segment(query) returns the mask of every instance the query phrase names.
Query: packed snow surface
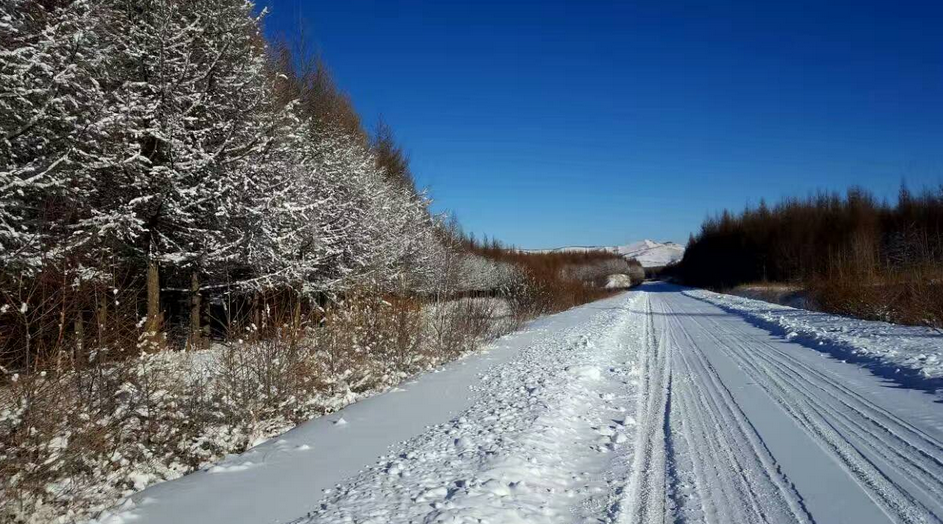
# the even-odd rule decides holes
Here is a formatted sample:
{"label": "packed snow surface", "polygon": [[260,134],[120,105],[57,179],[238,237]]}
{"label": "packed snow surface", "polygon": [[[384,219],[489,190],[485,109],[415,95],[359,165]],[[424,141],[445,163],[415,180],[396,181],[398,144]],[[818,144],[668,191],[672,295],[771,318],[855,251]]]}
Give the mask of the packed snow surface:
{"label": "packed snow surface", "polygon": [[[785,333],[757,321],[754,312],[724,296],[657,283],[535,322],[525,331],[500,339],[487,351],[421,377],[399,389],[350,406],[336,414],[311,422],[206,471],[147,489],[99,520],[103,522],[170,523],[528,523],[797,522],[816,523],[940,522],[943,515],[943,400],[937,393],[891,386],[869,368],[844,360],[809,336]],[[892,336],[927,338],[927,347],[940,345],[940,339],[917,328],[902,328]],[[842,343],[864,347],[874,339],[862,336]],[[821,322],[842,321],[823,314]]]}
{"label": "packed snow surface", "polygon": [[638,260],[643,267],[662,267],[680,261],[683,256],[685,249],[682,245],[672,242],[658,242],[646,239],[638,242],[620,246],[570,246],[551,249],[535,250],[529,251],[542,253],[555,252],[581,252],[599,250],[617,253]]}

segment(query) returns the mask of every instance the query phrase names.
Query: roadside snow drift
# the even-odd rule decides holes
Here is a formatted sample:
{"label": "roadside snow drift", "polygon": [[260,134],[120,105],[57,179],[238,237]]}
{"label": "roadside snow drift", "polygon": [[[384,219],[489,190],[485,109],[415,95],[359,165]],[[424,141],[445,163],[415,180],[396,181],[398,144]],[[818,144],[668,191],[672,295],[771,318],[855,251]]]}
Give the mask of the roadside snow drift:
{"label": "roadside snow drift", "polygon": [[932,388],[943,387],[943,333],[929,328],[904,326],[882,322],[868,321],[800,309],[732,295],[720,294],[702,290],[689,290],[684,293],[694,298],[707,301],[729,311],[742,315],[750,320],[787,337],[843,358],[868,365],[873,371],[911,387]]}

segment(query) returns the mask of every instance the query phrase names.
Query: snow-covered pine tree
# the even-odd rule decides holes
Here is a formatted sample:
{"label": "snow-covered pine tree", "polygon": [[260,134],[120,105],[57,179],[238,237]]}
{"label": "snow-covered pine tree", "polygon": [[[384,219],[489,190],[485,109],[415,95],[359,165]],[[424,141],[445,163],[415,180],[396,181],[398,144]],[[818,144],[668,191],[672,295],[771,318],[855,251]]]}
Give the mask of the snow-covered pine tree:
{"label": "snow-covered pine tree", "polygon": [[0,148],[0,262],[40,270],[54,260],[69,260],[85,279],[113,266],[149,282],[148,331],[156,331],[160,322],[160,290],[164,286],[215,293],[226,287],[244,292],[290,288],[303,293],[331,293],[362,286],[418,288],[445,256],[427,200],[403,175],[405,156],[394,174],[376,144],[370,145],[347,98],[337,90],[321,64],[316,75],[294,75],[289,60],[272,60],[260,32],[260,20],[252,4],[239,0],[15,0],[2,5],[0,65],[0,121],[4,139]]}
{"label": "snow-covered pine tree", "polygon": [[[268,242],[261,222],[272,217],[272,210],[260,207],[284,186],[286,177],[273,160],[278,135],[291,121],[287,110],[276,105],[272,92],[274,79],[269,70],[263,41],[251,3],[226,0],[162,0],[106,1],[101,2],[104,21],[99,27],[109,45],[113,81],[109,93],[113,113],[108,130],[110,158],[121,162],[101,163],[94,216],[84,224],[91,230],[111,216],[132,217],[123,227],[99,228],[121,251],[129,264],[148,268],[148,279],[157,278],[158,265],[166,276],[189,287],[198,275],[206,275],[208,286],[228,282],[250,286],[261,282],[253,270],[253,260]],[[149,305],[148,330],[154,330],[160,322]]]}
{"label": "snow-covered pine tree", "polygon": [[104,94],[100,82],[108,73],[102,47],[95,29],[97,12],[87,1],[40,2],[33,0],[11,0],[0,4],[0,264],[5,271],[35,274],[45,265],[61,264],[90,240],[74,224],[88,215],[92,182],[87,164],[98,157],[102,136],[99,124],[105,110]]}

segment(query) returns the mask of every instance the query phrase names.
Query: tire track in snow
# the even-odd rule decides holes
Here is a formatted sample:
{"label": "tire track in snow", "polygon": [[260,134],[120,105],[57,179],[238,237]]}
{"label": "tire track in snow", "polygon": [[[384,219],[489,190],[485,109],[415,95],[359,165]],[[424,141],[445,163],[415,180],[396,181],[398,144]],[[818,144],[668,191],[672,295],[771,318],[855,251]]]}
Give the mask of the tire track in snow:
{"label": "tire track in snow", "polygon": [[882,410],[876,409],[864,403],[851,391],[831,382],[807,380],[805,376],[823,378],[817,371],[797,362],[792,363],[795,367],[790,368],[769,357],[762,358],[785,381],[807,399],[825,399],[808,405],[822,417],[828,417],[833,425],[848,439],[855,441],[856,446],[880,458],[887,465],[901,472],[906,471],[910,482],[937,502],[943,500],[943,448],[931,438],[905,422]]}
{"label": "tire track in snow", "polygon": [[642,382],[639,389],[636,412],[636,418],[639,422],[630,477],[623,505],[625,509],[619,516],[619,523],[664,523],[671,507],[667,500],[668,494],[667,458],[668,414],[670,403],[672,381],[668,346],[665,338],[658,339],[656,332],[650,297],[645,298],[645,342],[640,357]]}
{"label": "tire track in snow", "polygon": [[[939,512],[943,494],[943,446],[932,438],[887,411],[870,406],[851,390],[767,343],[751,341],[751,348],[736,336],[728,336],[723,325],[705,316],[705,320],[693,319],[724,353],[732,359],[760,385],[807,434],[837,459],[846,471],[893,522],[908,523],[941,522],[940,518],[923,503],[915,499],[899,482],[908,482],[927,495]],[[898,478],[897,483],[889,475]]]}
{"label": "tire track in snow", "polygon": [[701,351],[668,305],[664,303],[662,312],[666,320],[665,332],[671,344],[676,346],[672,353],[673,374],[677,377],[674,390],[678,408],[676,416],[689,458],[682,463],[693,469],[694,491],[701,510],[697,512],[688,504],[686,510],[678,515],[678,520],[713,522],[810,522],[811,518],[803,505],[801,498],[784,475],[761,439]]}

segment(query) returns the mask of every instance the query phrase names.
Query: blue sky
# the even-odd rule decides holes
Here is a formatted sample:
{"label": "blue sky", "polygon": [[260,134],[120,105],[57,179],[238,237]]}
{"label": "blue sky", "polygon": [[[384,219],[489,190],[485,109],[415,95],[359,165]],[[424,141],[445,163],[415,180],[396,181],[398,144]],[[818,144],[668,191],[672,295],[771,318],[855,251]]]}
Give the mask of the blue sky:
{"label": "blue sky", "polygon": [[293,39],[301,30],[322,54],[368,124],[382,114],[411,155],[417,182],[431,190],[436,209],[453,211],[467,230],[494,236],[521,247],[616,244],[646,238],[684,242],[707,214],[756,202],[858,184],[893,199],[902,180],[915,189],[943,184],[943,2],[706,1],[526,1],[262,0],[271,12],[265,23],[268,36]]}

